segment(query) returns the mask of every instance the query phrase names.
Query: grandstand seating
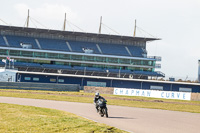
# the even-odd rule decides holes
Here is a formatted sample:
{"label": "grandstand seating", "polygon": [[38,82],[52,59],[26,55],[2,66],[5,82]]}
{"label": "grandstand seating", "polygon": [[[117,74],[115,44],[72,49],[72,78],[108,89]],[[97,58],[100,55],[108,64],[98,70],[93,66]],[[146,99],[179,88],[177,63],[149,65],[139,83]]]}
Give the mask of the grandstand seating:
{"label": "grandstand seating", "polygon": [[86,66],[86,71],[92,71],[103,72],[104,70],[105,69],[99,68],[87,67]]}
{"label": "grandstand seating", "polygon": [[120,70],[121,73],[132,73],[132,71],[130,70]]}
{"label": "grandstand seating", "polygon": [[[132,55],[132,56],[137,57],[143,57],[142,55],[143,51],[141,47],[133,46],[118,45],[114,44],[98,43],[100,44],[98,44],[103,54],[113,55],[126,56],[130,56],[125,47],[127,47]],[[67,45],[65,40],[52,39],[48,39],[40,38],[38,40],[40,44],[42,49],[50,50],[65,51],[69,52],[70,51]],[[23,43],[32,44],[33,48],[34,49],[38,49],[38,47],[36,43],[35,38],[28,37],[16,36],[7,35],[6,37],[10,46],[13,47],[17,47],[21,48],[20,44],[21,42]],[[97,47],[95,43],[88,42],[72,41],[68,41],[70,46],[71,46],[72,52],[79,52],[84,53],[83,48],[86,48],[94,50],[94,54],[100,54],[100,52]],[[6,46],[3,36],[0,36],[0,45],[2,46]]]}
{"label": "grandstand seating", "polygon": [[114,73],[119,73],[119,69],[108,69],[109,72]]}
{"label": "grandstand seating", "polygon": [[65,41],[63,40],[49,39],[45,39],[42,38],[38,39],[38,40],[40,44],[42,49],[52,50],[61,51],[69,51],[69,49]]}
{"label": "grandstand seating", "polygon": [[104,69],[98,68],[88,67],[76,66],[75,66],[71,69],[76,70],[87,71],[91,71],[104,72]]}
{"label": "grandstand seating", "polygon": [[84,53],[83,48],[93,49],[92,50],[94,51],[94,54],[100,54],[99,50],[97,49],[99,48],[97,48],[95,43],[85,42],[81,42],[75,41],[77,42],[73,41],[68,41],[71,47],[73,52],[79,52]]}
{"label": "grandstand seating", "polygon": [[106,44],[101,43],[100,45],[99,43],[99,46],[101,49],[103,53],[103,54],[114,55],[129,56],[130,56],[128,52],[126,50],[124,45],[120,45]]}
{"label": "grandstand seating", "polygon": [[61,65],[47,64],[43,64],[42,67],[44,68],[57,69],[72,69],[71,66],[65,66]]}
{"label": "grandstand seating", "polygon": [[4,37],[0,35],[0,46],[6,46],[5,42],[3,38]]}
{"label": "grandstand seating", "polygon": [[[120,70],[118,69],[107,69],[88,67],[78,66],[70,67],[72,66],[67,66],[51,64],[43,64],[41,65],[37,63],[31,63],[15,62],[15,68],[17,67],[21,72],[21,70],[26,71],[45,72],[50,73],[56,73],[59,71],[57,70],[62,70],[62,74],[63,72],[66,74],[70,74],[71,71],[71,74],[82,74],[80,75],[86,74],[100,76],[118,77],[119,72],[123,78],[129,78],[129,75],[132,74],[133,76],[136,75],[139,77],[146,76],[158,76],[163,77],[165,76],[161,73],[157,72],[139,71],[123,70],[118,71]],[[4,67],[5,65],[1,60],[0,63],[0,67]],[[106,71],[107,70],[109,71]],[[80,73],[77,73],[78,72]]]}
{"label": "grandstand seating", "polygon": [[78,66],[74,66],[73,69],[76,70],[84,70],[86,68]]}
{"label": "grandstand seating", "polygon": [[[27,63],[19,62],[15,62],[15,67],[27,67],[38,68],[55,69],[72,70],[84,71],[88,72],[89,71],[101,72],[108,73],[106,72],[113,73],[119,73],[119,71],[122,75],[122,73],[138,75],[155,76],[164,76],[161,74],[156,72],[140,71],[123,70],[115,69],[106,69],[89,67],[77,66],[72,67],[70,66],[57,65],[51,64],[43,64],[41,65],[37,63]],[[4,63],[2,62],[0,62],[0,65],[3,66],[4,66]],[[109,71],[106,71],[107,70]]]}
{"label": "grandstand seating", "polygon": [[160,75],[156,72],[152,72],[144,71],[134,71],[133,73],[138,75],[142,75],[153,76],[158,76]]}
{"label": "grandstand seating", "polygon": [[38,47],[36,43],[34,38],[28,37],[17,36],[13,36],[7,35],[6,37],[10,46],[13,47],[17,47],[21,48],[20,43],[22,43],[31,44],[33,49],[38,49]]}
{"label": "grandstand seating", "polygon": [[35,67],[39,68],[37,67],[41,67],[41,65],[37,63],[29,63],[19,62],[15,62],[14,66],[21,66],[32,67],[36,68]]}
{"label": "grandstand seating", "polygon": [[133,55],[131,56],[138,57],[144,57],[142,55],[143,51],[141,47],[133,46],[127,46],[127,47],[131,53]]}

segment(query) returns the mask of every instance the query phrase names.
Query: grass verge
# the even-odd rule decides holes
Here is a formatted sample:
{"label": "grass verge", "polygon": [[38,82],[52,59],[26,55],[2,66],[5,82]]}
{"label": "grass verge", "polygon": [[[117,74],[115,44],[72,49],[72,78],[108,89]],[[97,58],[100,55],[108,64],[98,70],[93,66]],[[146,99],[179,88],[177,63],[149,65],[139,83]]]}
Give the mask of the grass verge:
{"label": "grass verge", "polygon": [[8,104],[1,104],[0,102],[0,131],[1,133],[18,132],[23,133],[21,132],[36,133],[34,132],[41,133],[52,133],[56,132],[63,133],[61,132],[76,133],[84,133],[82,132],[91,133],[105,132],[112,133],[121,133],[126,132],[116,128],[108,126],[104,124],[97,123],[75,115],[67,112],[50,109],[35,107],[18,105]]}
{"label": "grass verge", "polygon": [[[140,97],[120,96],[104,94],[102,96],[106,98],[108,100],[108,104],[112,105],[116,105],[133,107],[148,108],[159,109],[176,111],[189,112],[196,113],[200,113],[200,101],[184,101],[178,100],[160,99],[154,98]],[[0,96],[15,97],[27,98],[42,99],[53,100],[64,101],[77,102],[92,103],[94,94],[90,93],[78,92],[65,92],[45,91],[23,90],[6,90],[2,89],[1,91],[0,89]]]}

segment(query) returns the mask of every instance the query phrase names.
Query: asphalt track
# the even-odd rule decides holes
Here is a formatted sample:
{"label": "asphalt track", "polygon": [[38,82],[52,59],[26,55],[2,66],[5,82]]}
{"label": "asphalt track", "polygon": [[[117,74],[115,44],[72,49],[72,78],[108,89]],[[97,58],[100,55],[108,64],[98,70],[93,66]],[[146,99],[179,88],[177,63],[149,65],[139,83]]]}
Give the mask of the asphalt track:
{"label": "asphalt track", "polygon": [[97,114],[93,104],[84,103],[80,103],[60,101],[45,100],[33,99],[20,98],[4,97],[0,97],[0,103],[8,103],[22,105],[26,105],[40,107],[55,109],[70,112],[83,117],[93,120],[97,122],[104,123],[108,125],[113,126],[126,131],[137,133],[195,133],[200,132],[200,114],[196,113],[191,113],[174,111],[170,111],[154,109],[149,109],[129,107],[116,106],[108,105],[109,118],[101,117]]}

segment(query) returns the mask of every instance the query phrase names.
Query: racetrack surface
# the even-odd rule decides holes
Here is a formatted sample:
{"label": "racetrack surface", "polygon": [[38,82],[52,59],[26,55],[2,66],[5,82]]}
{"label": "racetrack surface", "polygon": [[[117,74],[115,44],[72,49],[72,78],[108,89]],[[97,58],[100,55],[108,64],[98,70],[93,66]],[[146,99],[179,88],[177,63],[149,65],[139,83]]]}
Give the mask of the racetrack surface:
{"label": "racetrack surface", "polygon": [[96,110],[93,104],[85,103],[80,103],[60,101],[46,100],[32,99],[22,98],[4,97],[0,97],[0,103],[9,103],[14,104],[34,106],[39,107],[50,108],[70,112],[83,117],[102,123],[119,128],[120,129],[136,133],[195,133],[200,132],[200,114],[196,113],[191,113],[174,111],[170,111],[154,109],[136,108],[132,107],[128,107],[108,105],[109,118],[101,117],[96,113]]}

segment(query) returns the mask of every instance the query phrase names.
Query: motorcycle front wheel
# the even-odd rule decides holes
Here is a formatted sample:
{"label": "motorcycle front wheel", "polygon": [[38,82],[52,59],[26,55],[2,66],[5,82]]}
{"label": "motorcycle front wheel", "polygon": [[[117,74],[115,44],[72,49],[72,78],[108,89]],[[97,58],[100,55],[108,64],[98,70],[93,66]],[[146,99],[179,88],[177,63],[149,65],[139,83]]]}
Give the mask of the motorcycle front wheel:
{"label": "motorcycle front wheel", "polygon": [[103,117],[104,115],[104,109],[100,109],[99,112],[100,116]]}
{"label": "motorcycle front wheel", "polygon": [[108,112],[106,107],[105,109],[105,114],[108,119]]}

